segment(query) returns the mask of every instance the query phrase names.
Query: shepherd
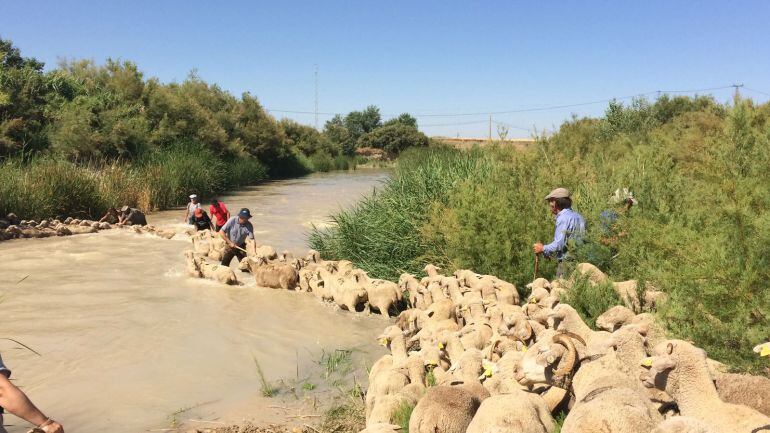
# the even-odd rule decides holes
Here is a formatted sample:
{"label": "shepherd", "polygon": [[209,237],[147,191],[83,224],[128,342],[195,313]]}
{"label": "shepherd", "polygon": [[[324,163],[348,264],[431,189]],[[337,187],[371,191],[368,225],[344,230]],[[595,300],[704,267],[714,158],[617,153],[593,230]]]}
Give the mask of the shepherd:
{"label": "shepherd", "polygon": [[224,252],[221,264],[228,267],[235,256],[239,261],[246,257],[245,247],[246,239],[254,239],[253,225],[248,220],[252,217],[248,208],[242,208],[239,212],[237,216],[230,218],[224,225],[219,232],[220,236],[226,241],[227,245]]}
{"label": "shepherd", "polygon": [[212,217],[214,217],[214,228],[217,233],[231,217],[229,211],[224,203],[213,198],[210,208],[209,212]]}
{"label": "shepherd", "polygon": [[555,257],[558,263],[556,273],[557,278],[563,277],[566,270],[564,262],[568,255],[568,241],[572,240],[575,241],[580,239],[585,231],[585,220],[580,214],[572,210],[571,192],[565,188],[556,188],[545,197],[545,201],[549,204],[551,212],[555,217],[556,223],[553,241],[545,246],[540,242],[533,244],[533,250],[536,255],[541,254],[549,258]]}
{"label": "shepherd", "polygon": [[185,220],[188,224],[192,225],[194,224],[195,210],[198,209],[203,209],[199,201],[197,194],[191,194],[189,197],[191,201],[187,204]]}

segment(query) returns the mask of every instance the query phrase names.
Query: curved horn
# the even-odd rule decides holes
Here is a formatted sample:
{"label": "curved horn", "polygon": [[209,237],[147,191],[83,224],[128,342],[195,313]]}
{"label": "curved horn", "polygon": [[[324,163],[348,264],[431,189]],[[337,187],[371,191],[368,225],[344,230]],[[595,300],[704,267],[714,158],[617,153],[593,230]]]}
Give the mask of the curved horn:
{"label": "curved horn", "polygon": [[553,337],[552,342],[563,345],[567,349],[567,353],[562,356],[561,367],[554,370],[554,376],[564,376],[572,372],[577,360],[577,352],[572,341],[568,336],[562,334],[558,334]]}
{"label": "curved horn", "polygon": [[561,335],[565,335],[580,342],[583,345],[587,347],[587,345],[584,339],[580,336],[572,332],[568,331],[560,331],[559,334]]}
{"label": "curved horn", "polygon": [[673,343],[669,342],[667,345],[667,352],[668,354],[672,354],[673,350]]}

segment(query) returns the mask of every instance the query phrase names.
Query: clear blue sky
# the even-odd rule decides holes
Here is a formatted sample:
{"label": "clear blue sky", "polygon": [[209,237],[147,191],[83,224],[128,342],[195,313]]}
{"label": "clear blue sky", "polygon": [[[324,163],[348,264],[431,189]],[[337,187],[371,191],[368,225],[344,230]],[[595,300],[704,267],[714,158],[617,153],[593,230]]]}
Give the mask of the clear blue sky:
{"label": "clear blue sky", "polygon": [[[770,94],[770,2],[664,1],[539,2],[509,1],[253,1],[147,1],[113,2],[103,1],[5,1],[0,4],[0,37],[11,39],[25,55],[37,57],[53,68],[59,58],[89,58],[101,63],[108,57],[132,60],[148,75],[164,81],[182,81],[193,68],[203,78],[237,94],[248,90],[270,109],[314,111],[314,64],[319,65],[319,111],[344,113],[375,103],[383,114],[483,113],[588,102],[658,90],[681,90],[719,87],[739,83]],[[558,109],[494,115],[494,120],[526,128],[551,128],[572,115],[601,115],[606,103]],[[488,115],[456,117],[417,117],[423,130],[430,135],[486,136]],[[313,115],[273,113],[278,117],[287,116],[312,125]],[[730,99],[731,88],[712,92],[721,102]],[[769,96],[744,90],[745,95],[764,102]],[[528,136],[528,131],[511,130],[510,136]],[[321,124],[330,116],[320,115]]]}

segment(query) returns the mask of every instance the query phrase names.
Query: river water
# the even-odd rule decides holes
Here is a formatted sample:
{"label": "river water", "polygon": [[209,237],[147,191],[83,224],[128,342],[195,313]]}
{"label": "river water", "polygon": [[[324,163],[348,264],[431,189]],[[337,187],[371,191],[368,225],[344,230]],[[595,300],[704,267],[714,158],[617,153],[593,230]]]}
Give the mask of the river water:
{"label": "river water", "polygon": [[[277,400],[262,397],[253,358],[257,358],[268,381],[299,377],[317,377],[320,353],[340,348],[357,348],[361,363],[369,362],[381,354],[374,341],[387,323],[378,316],[353,315],[322,304],[309,294],[257,288],[247,274],[240,274],[245,286],[229,286],[185,276],[183,251],[191,245],[181,233],[171,240],[119,230],[109,230],[94,234],[55,238],[15,240],[0,243],[0,337],[16,338],[43,354],[39,357],[7,341],[0,341],[0,351],[16,382],[46,414],[62,422],[67,432],[125,432],[160,431],[192,418],[217,423],[249,419],[258,422],[281,422],[278,412],[266,409]],[[234,214],[241,207],[250,207],[259,242],[300,254],[307,250],[306,235],[312,224],[323,225],[328,214],[350,205],[379,185],[389,174],[382,170],[362,169],[355,171],[311,175],[303,178],[265,183],[221,197]],[[183,209],[148,215],[150,224],[183,232]],[[5,423],[10,433],[26,431],[26,423],[6,414]]]}

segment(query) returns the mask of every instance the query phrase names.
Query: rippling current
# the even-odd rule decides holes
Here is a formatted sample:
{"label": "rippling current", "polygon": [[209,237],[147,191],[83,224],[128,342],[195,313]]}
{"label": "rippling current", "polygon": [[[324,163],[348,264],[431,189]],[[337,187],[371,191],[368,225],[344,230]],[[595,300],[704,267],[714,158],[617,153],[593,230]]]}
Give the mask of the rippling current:
{"label": "rippling current", "polygon": [[[225,422],[253,419],[258,422],[280,421],[263,409],[273,401],[262,397],[253,357],[257,358],[268,380],[317,374],[319,354],[339,348],[359,348],[363,363],[371,360],[381,353],[373,341],[387,323],[382,318],[353,315],[321,304],[309,294],[257,288],[249,275],[238,274],[245,285],[231,287],[185,276],[183,251],[190,246],[188,238],[180,233],[172,240],[110,229],[96,234],[0,242],[0,337],[16,338],[43,354],[39,357],[7,341],[0,341],[0,351],[16,382],[46,414],[62,422],[67,432],[121,432],[160,431],[174,422],[174,412],[193,407],[183,415]],[[279,250],[287,249],[297,254],[307,251],[306,235],[313,224],[323,226],[328,215],[372,192],[389,174],[383,170],[364,170],[311,175],[305,178],[271,182],[237,191],[222,198],[233,214],[241,207],[250,207],[258,240]],[[183,209],[149,214],[149,224],[184,232]],[[4,421],[10,433],[27,431],[28,424],[7,414]]]}

